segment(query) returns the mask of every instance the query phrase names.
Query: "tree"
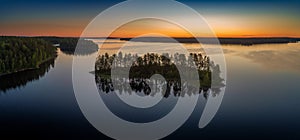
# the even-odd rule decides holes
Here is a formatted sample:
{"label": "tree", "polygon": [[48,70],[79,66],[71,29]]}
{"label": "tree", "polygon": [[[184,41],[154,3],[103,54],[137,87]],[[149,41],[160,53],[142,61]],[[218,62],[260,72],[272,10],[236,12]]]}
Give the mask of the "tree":
{"label": "tree", "polygon": [[0,74],[6,73],[17,72],[17,71],[31,68],[35,68],[37,66],[41,63],[48,59],[56,56],[56,48],[51,45],[52,44],[42,39],[37,38],[19,37],[0,37],[0,55],[1,67]]}

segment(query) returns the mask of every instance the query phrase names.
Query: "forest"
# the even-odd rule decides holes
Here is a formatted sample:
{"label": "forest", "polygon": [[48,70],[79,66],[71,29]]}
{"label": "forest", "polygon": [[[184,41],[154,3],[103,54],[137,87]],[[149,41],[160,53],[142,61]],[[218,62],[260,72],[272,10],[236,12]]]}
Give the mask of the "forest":
{"label": "forest", "polygon": [[48,60],[56,57],[56,47],[53,47],[53,44],[49,42],[39,38],[21,37],[0,37],[0,75],[12,73],[28,69],[34,69],[39,67],[39,65]]}
{"label": "forest", "polygon": [[[100,90],[105,93],[108,93],[112,91],[118,90],[130,92],[130,91],[141,92],[147,95],[151,94],[151,90],[156,90],[160,86],[165,85],[166,87],[164,97],[168,97],[171,93],[175,96],[183,96],[181,89],[185,89],[195,93],[199,93],[204,92],[204,96],[207,96],[207,90],[212,89],[214,93],[218,93],[220,87],[224,87],[223,80],[220,76],[220,69],[218,65],[211,61],[209,57],[205,56],[200,53],[191,53],[187,56],[184,54],[175,53],[174,55],[166,54],[148,53],[141,56],[134,54],[124,54],[120,52],[117,54],[110,55],[106,53],[98,56],[95,66],[96,82]],[[150,77],[155,74],[160,74],[165,79],[166,83],[162,82],[163,79],[156,80],[156,84],[151,84]],[[113,69],[117,75],[112,78],[112,73]],[[214,80],[214,87],[212,87],[212,80]],[[195,87],[200,84],[199,90]],[[182,82],[186,84],[182,85],[181,86]],[[129,75],[127,74],[129,69]],[[131,86],[126,86],[127,84]]]}
{"label": "forest", "polygon": [[82,39],[74,37],[36,37],[42,39],[43,39],[50,42],[58,47],[63,53],[73,55],[87,55],[96,52],[98,49],[98,45],[93,42],[89,40]]}
{"label": "forest", "polygon": [[29,69],[34,69],[39,68],[39,65],[47,61],[56,57],[57,55],[57,48],[60,48],[61,51],[66,54],[74,54],[76,48],[76,54],[81,55],[86,55],[97,51],[99,46],[91,41],[82,39],[78,42],[79,38],[63,37],[26,37],[4,36],[0,36],[0,76],[3,75],[21,71]]}

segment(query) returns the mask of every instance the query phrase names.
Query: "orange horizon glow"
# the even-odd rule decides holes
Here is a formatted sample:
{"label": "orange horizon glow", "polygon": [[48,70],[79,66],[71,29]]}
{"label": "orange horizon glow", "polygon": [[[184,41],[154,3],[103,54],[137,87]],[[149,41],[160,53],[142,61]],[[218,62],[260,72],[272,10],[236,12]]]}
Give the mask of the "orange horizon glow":
{"label": "orange horizon glow", "polygon": [[[153,9],[160,13],[168,14],[172,18],[192,26],[192,32],[197,32],[197,37],[241,38],[268,37],[287,37],[300,38],[300,29],[299,6],[300,2],[292,1],[272,1],[268,2],[252,1],[246,2],[238,1],[233,3],[220,1],[216,2],[203,0],[205,1],[186,1],[188,7],[190,6],[201,15],[202,20],[206,22],[211,28],[215,35],[209,34],[199,31],[199,27],[205,25],[201,23],[196,23],[200,19],[196,19],[183,12],[171,11],[167,8],[163,9]],[[95,3],[88,2],[84,4],[75,2],[52,2],[42,5],[38,2],[32,2],[16,3],[12,1],[5,1],[1,9],[0,36],[46,36],[69,37],[80,37],[91,20],[92,22],[96,16],[101,12],[106,9],[108,5],[116,3],[108,1],[98,1]],[[171,37],[193,37],[191,34],[169,23],[153,19],[143,20],[139,21],[135,21],[129,24],[126,24],[112,33],[110,37],[121,37],[133,38],[144,34],[155,33]],[[118,19],[125,15],[120,14],[113,16],[108,16],[98,20],[103,21],[104,29],[93,29],[84,37],[106,37],[103,32],[108,33],[110,31],[104,27],[108,27],[113,23],[118,23]],[[128,16],[130,16],[130,12],[134,12],[138,15],[144,15],[145,11],[137,6],[135,11],[129,11]]]}
{"label": "orange horizon glow", "polygon": [[[300,34],[299,36],[295,35],[222,35],[224,34],[220,35],[217,34],[215,37],[220,38],[282,38],[286,37],[289,38],[300,38]],[[34,34],[0,34],[0,36],[18,36],[35,37],[41,37],[45,36],[54,37],[96,37],[101,38],[105,36],[81,36],[81,32],[80,34],[68,34],[64,33],[60,34],[36,34],[32,33]],[[141,35],[142,34],[137,34],[136,36],[134,35],[118,35],[110,36],[108,37],[115,38],[134,38]],[[192,38],[195,36],[186,36],[178,34],[176,35],[174,35],[162,34],[169,37],[178,38]],[[153,35],[151,36],[147,36],[150,37],[162,37]],[[212,37],[210,36],[199,36],[202,37]],[[157,34],[161,34],[163,33],[159,33]],[[151,33],[153,33],[152,31]]]}
{"label": "orange horizon glow", "polygon": [[[109,37],[122,38],[133,38],[139,36],[143,34],[156,34],[162,34],[166,36],[177,38],[184,38],[195,37],[186,32],[181,32],[177,30],[171,31],[172,32],[161,30],[153,30],[133,31],[125,31],[125,29],[123,30],[118,30],[112,33]],[[45,36],[66,37],[81,37],[81,35],[83,30],[78,29],[76,30],[72,30],[60,32],[43,31],[41,32],[34,32],[26,33],[28,32],[18,33],[4,33],[0,34],[0,36],[27,36],[31,37],[38,36]],[[215,37],[222,38],[251,38],[268,37],[272,38],[273,37],[285,37],[296,38],[300,38],[300,34],[270,34],[256,33],[258,34],[250,33],[232,33],[234,32],[228,33],[215,31]],[[93,36],[82,36],[83,37],[106,37],[101,35],[97,36],[91,35]],[[196,36],[199,37],[213,37],[211,36]],[[150,37],[154,37],[156,36],[152,36]]]}
{"label": "orange horizon glow", "polygon": [[[211,17],[206,19],[214,32],[215,32],[215,37],[223,38],[247,38],[270,37],[283,37],[300,38],[300,29],[296,23],[285,23],[279,23],[278,19],[274,18],[265,19],[256,17],[256,20],[251,22],[244,22],[239,18],[236,17],[232,18],[227,18],[227,20],[221,17]],[[84,22],[81,20],[76,20],[77,25],[67,26],[70,20],[66,20],[60,25],[44,22],[23,23],[15,24],[8,24],[3,27],[0,26],[0,36],[46,36],[69,37],[80,37],[88,22]],[[133,38],[140,35],[152,33],[161,34],[171,37],[194,37],[190,33],[175,25],[167,22],[150,19],[147,20],[137,21],[127,24],[126,24],[119,28],[114,31],[109,37],[128,38]],[[271,26],[262,24],[268,20],[270,20],[275,23]],[[103,37],[100,32],[97,36],[93,35],[84,37]],[[206,36],[205,34],[202,36],[196,36],[199,37],[214,37],[214,36]]]}
{"label": "orange horizon glow", "polygon": [[[288,35],[287,36],[281,35],[217,35],[214,37],[221,38],[286,38],[284,37],[291,38],[300,38],[300,36]],[[65,34],[30,34],[0,34],[0,36],[16,36],[37,37],[76,37],[89,37],[104,38],[104,36],[82,36],[75,34],[76,35],[69,34],[65,35]],[[137,36],[108,36],[111,38],[134,38]],[[192,38],[195,36],[183,36],[177,35],[179,36],[170,36],[168,37],[179,38]],[[162,37],[160,36],[147,36],[150,37]],[[203,38],[207,37],[211,37],[209,36],[202,36],[199,38],[203,37]]]}

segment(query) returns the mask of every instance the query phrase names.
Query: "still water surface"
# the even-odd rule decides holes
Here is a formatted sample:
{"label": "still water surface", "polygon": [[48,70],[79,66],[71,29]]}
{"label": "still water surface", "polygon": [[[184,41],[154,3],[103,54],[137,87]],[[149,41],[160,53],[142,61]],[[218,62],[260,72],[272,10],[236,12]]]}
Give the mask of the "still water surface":
{"label": "still water surface", "polygon": [[[249,47],[237,45],[223,45],[227,66],[227,71],[226,92],[221,106],[215,117],[208,126],[203,129],[198,129],[198,123],[206,100],[201,94],[196,109],[185,124],[166,139],[172,139],[176,138],[181,139],[220,139],[224,138],[239,139],[251,139],[255,138],[262,139],[300,139],[300,107],[300,88],[299,84],[300,78],[300,43],[293,43],[289,44],[269,44],[249,46]],[[4,137],[57,138],[87,138],[92,139],[107,138],[95,129],[87,121],[82,114],[77,104],[73,90],[72,83],[72,63],[73,57],[88,57],[86,56],[76,56],[68,55],[58,50],[58,57],[52,62],[46,63],[38,70],[21,73],[0,78],[1,83],[0,88],[0,134]],[[178,97],[171,96],[164,99],[165,105],[159,107],[159,111],[156,109],[141,113],[137,111],[130,111],[136,113],[128,113],[131,108],[127,108],[120,104],[113,104],[118,98],[113,94],[100,93],[106,102],[117,115],[131,121],[142,122],[152,121],[159,118],[167,113]],[[124,42],[110,39],[110,43],[106,43],[99,53],[107,52],[112,53],[116,52]],[[190,52],[203,52],[196,44],[183,44]],[[172,43],[152,43],[156,46],[158,45],[163,49],[167,49],[172,46]],[[141,43],[134,43],[131,45],[142,46],[146,47],[149,43],[145,44]],[[138,49],[127,50],[132,53],[141,51],[137,50]],[[146,52],[151,50],[146,48]],[[100,42],[101,40],[93,40]]]}

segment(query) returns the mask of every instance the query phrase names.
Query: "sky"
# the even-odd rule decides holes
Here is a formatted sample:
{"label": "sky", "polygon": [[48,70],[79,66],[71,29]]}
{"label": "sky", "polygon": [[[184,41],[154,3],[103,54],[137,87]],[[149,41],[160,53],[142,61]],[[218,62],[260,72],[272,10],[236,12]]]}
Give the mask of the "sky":
{"label": "sky", "polygon": [[[218,37],[300,37],[300,0],[230,0],[226,1],[220,0],[177,0],[180,2],[194,9],[202,15],[206,20]],[[0,35],[17,36],[64,36],[75,37],[80,36],[85,27],[100,13],[104,10],[123,1],[120,0],[34,0],[0,0]],[[174,26],[160,21],[149,21],[145,22],[135,22],[121,28],[114,32],[111,36],[118,37],[133,37],[142,33],[155,32],[175,37],[190,37],[188,34]],[[113,22],[114,16],[109,19],[104,19]],[[181,18],[189,20],[188,15]],[[144,12],[141,8],[140,12]],[[162,12],[168,12],[165,10]]]}

